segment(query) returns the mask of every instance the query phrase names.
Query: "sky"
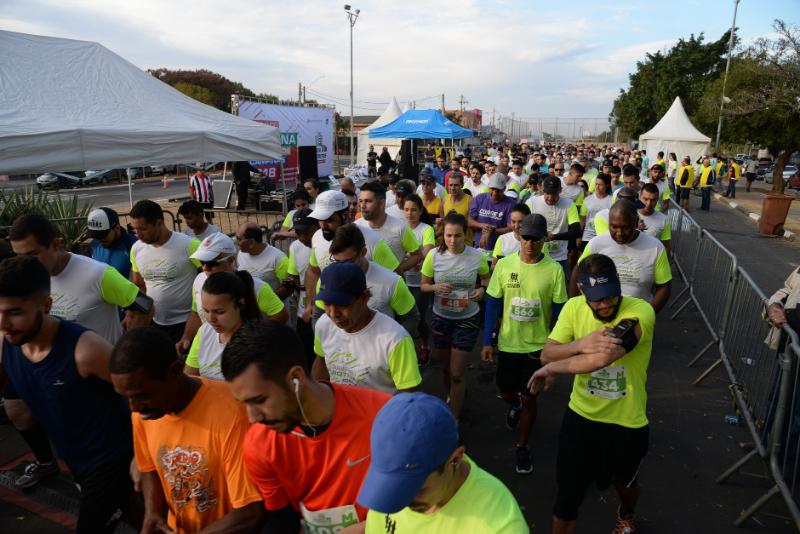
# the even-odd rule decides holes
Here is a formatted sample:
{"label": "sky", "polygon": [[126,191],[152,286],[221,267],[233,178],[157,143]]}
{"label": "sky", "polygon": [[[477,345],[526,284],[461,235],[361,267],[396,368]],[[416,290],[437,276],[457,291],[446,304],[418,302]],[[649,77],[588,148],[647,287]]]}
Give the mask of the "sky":
{"label": "sky", "polygon": [[[399,1],[353,0],[353,8],[362,10],[353,29],[355,115],[380,115],[392,95],[402,103],[413,100],[418,108],[440,107],[442,93],[448,109],[458,108],[463,94],[466,109],[479,108],[484,111],[484,123],[514,113],[517,118],[606,118],[620,89],[627,86],[628,76],[645,54],[670,47],[679,38],[703,32],[709,40],[716,40],[731,26],[734,0],[647,2],[639,0],[576,0],[569,2],[478,0],[405,0]],[[307,97],[335,105],[342,112],[349,115],[349,25],[342,3],[329,1],[217,0],[1,0],[0,5],[0,29],[98,42],[142,68],[211,69],[257,92],[271,93],[285,99],[297,98],[298,82],[307,86]],[[741,0],[736,23],[744,43],[771,33],[776,17],[800,25],[800,0]]]}

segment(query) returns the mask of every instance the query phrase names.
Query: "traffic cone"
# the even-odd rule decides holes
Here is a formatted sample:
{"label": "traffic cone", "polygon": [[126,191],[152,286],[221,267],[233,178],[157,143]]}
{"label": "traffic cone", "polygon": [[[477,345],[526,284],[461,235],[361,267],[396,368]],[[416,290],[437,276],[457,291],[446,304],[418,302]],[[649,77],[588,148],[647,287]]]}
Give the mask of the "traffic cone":
{"label": "traffic cone", "polygon": [[162,180],[163,188],[166,189],[168,188],[168,175],[165,174]]}

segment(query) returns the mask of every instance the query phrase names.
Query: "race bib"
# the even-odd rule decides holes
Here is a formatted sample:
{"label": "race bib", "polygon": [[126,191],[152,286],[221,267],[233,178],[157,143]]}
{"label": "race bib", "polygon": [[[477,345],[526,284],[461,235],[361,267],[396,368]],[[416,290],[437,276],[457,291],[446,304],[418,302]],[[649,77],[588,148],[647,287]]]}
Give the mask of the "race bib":
{"label": "race bib", "polygon": [[611,366],[592,372],[586,384],[588,394],[614,400],[625,397],[627,394],[626,388],[627,384],[626,379],[626,370],[624,365]]}
{"label": "race bib", "polygon": [[300,502],[302,532],[305,534],[333,534],[337,533],[348,526],[356,524],[359,522],[358,516],[354,505],[349,505],[318,511],[310,511]]}
{"label": "race bib", "polygon": [[545,245],[548,251],[551,252],[557,251],[559,248],[559,242],[554,240],[552,241],[546,242]]}
{"label": "race bib", "polygon": [[469,290],[456,290],[454,289],[447,295],[439,297],[440,299],[440,308],[443,310],[459,313],[465,310],[469,304]]}
{"label": "race bib", "polygon": [[531,322],[540,320],[541,310],[541,304],[539,299],[528,299],[521,297],[514,297],[511,301],[509,316],[512,320],[523,322]]}

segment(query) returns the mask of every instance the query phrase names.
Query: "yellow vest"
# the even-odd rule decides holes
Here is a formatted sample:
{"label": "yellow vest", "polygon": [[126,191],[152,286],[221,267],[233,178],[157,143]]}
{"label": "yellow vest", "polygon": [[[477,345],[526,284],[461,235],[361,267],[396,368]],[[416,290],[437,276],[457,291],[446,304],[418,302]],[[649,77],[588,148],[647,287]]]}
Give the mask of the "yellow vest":
{"label": "yellow vest", "polygon": [[[692,188],[694,184],[694,179],[695,175],[693,165],[683,165],[678,171],[677,175],[678,185],[683,188]],[[686,172],[686,177],[682,178],[684,174],[684,169]],[[683,179],[683,183],[679,180]]]}
{"label": "yellow vest", "polygon": [[703,188],[706,187],[711,187],[711,184],[708,184],[709,175],[715,170],[710,166],[702,168],[700,180],[699,187]]}

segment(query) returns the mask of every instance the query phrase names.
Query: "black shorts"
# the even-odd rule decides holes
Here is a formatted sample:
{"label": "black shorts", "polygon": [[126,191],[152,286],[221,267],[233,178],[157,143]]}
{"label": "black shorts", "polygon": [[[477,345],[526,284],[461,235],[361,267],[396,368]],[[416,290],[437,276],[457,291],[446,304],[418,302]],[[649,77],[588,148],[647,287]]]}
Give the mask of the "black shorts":
{"label": "black shorts", "polygon": [[691,188],[680,187],[677,195],[680,199],[684,200],[689,198],[691,192]]}
{"label": "black shorts", "polygon": [[600,423],[586,419],[568,408],[563,418],[558,444],[557,467],[557,492],[554,515],[565,521],[577,520],[579,507],[590,484],[595,481],[599,489],[606,489],[611,483],[629,486],[636,481],[640,465],[648,449],[649,426],[634,429],[607,423]]}
{"label": "black shorts", "polygon": [[71,469],[75,482],[80,486],[80,505],[77,524],[77,530],[79,534],[113,533],[120,520],[127,511],[132,488],[129,470],[131,458],[124,458],[116,462],[89,469],[79,470]]}
{"label": "black shorts", "polygon": [[530,395],[527,385],[532,375],[541,368],[541,350],[528,353],[511,353],[500,351],[498,355],[498,361],[496,375],[496,384],[501,393]]}

